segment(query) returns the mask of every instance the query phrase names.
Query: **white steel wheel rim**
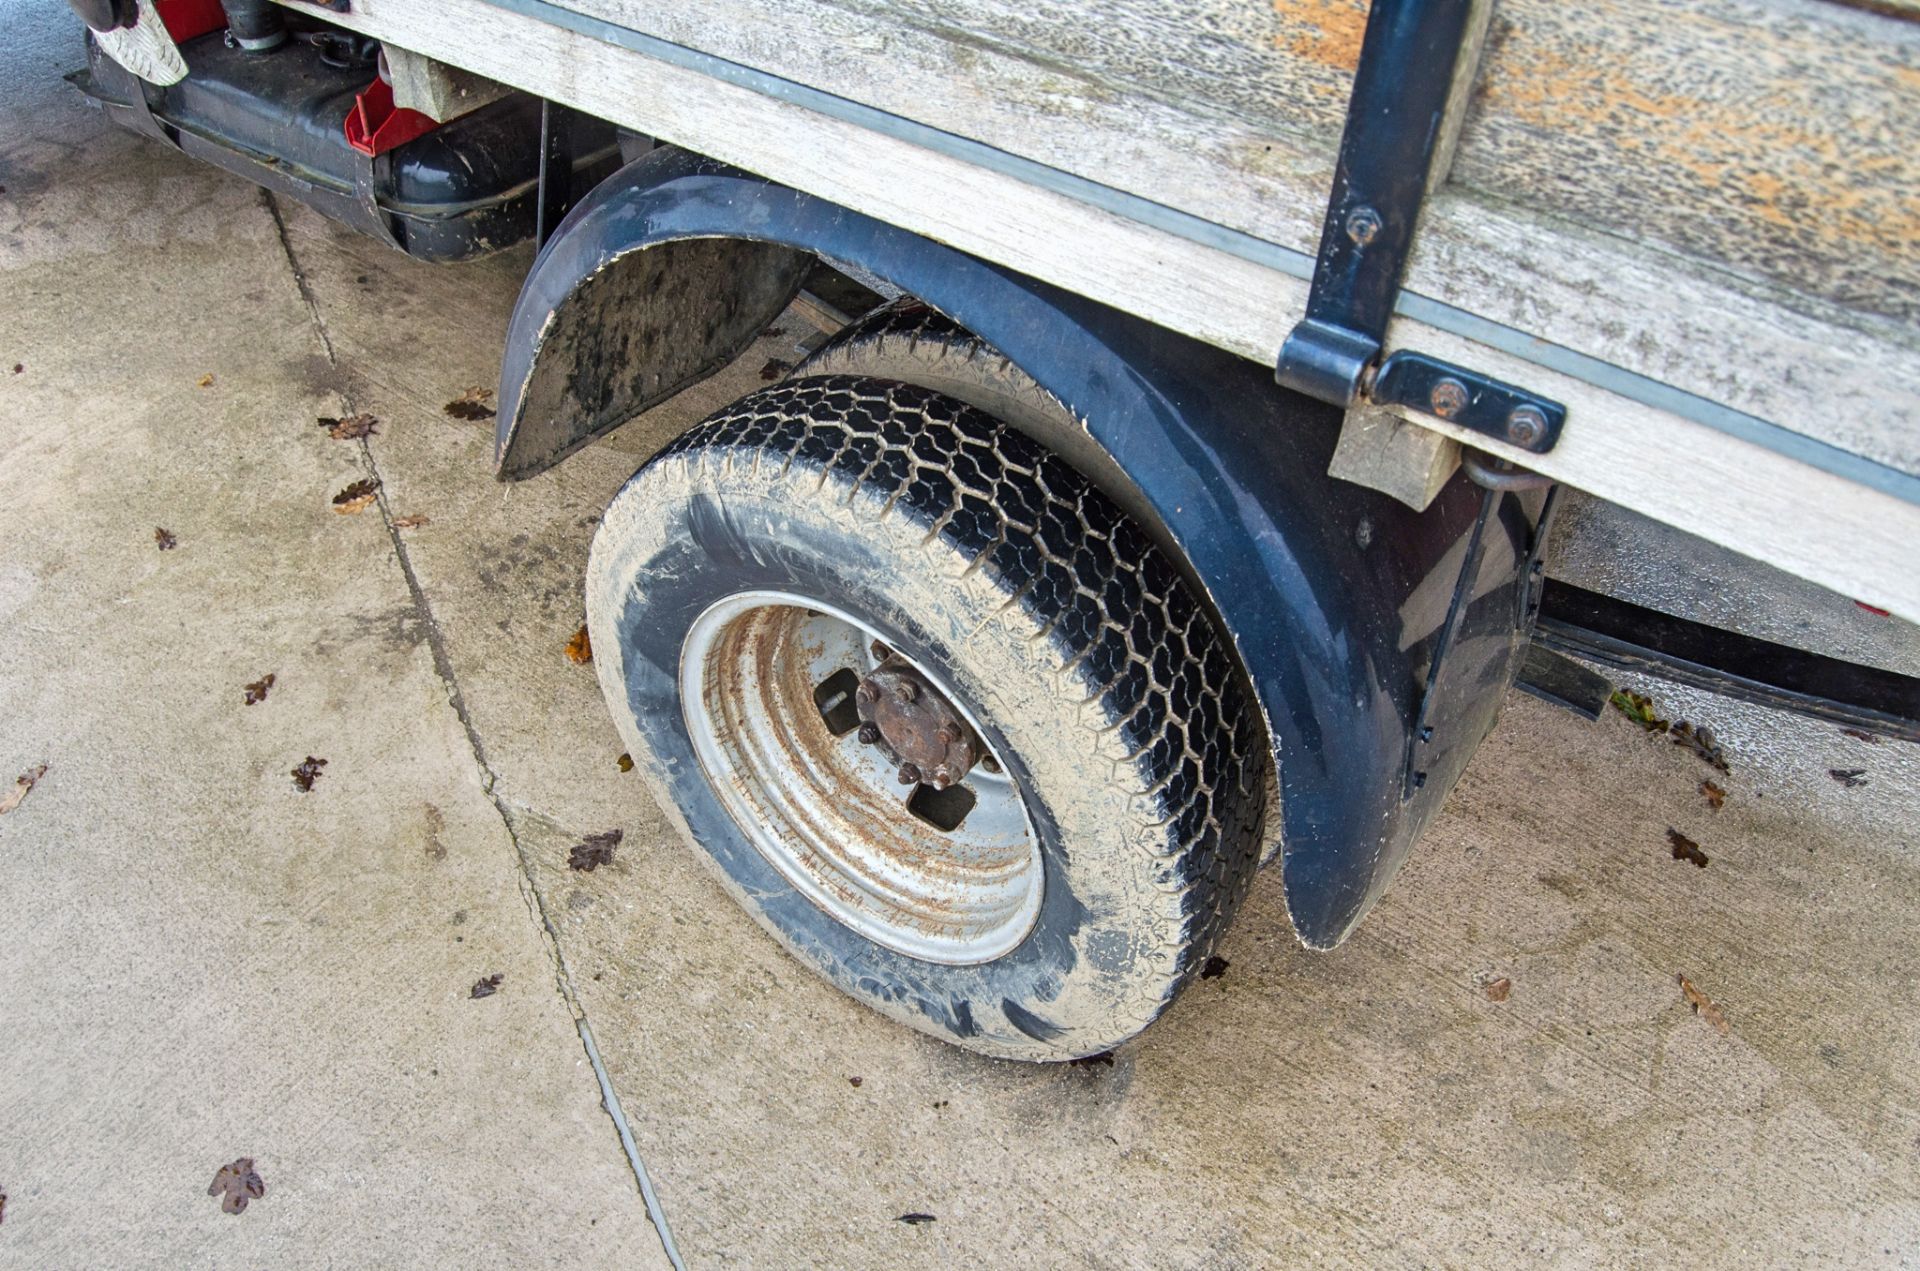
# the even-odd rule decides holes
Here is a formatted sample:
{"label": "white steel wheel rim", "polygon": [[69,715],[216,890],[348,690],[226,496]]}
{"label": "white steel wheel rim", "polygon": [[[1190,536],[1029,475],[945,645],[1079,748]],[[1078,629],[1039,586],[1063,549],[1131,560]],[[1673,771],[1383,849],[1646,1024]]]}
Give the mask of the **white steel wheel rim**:
{"label": "white steel wheel rim", "polygon": [[850,731],[836,735],[814,691],[843,669],[862,676],[876,663],[871,645],[885,637],[843,610],[789,592],[750,591],[721,600],[699,615],[682,644],[679,681],[683,718],[696,755],[716,796],[760,854],[802,895],[837,921],[878,944],[923,961],[954,965],[987,963],[1016,949],[1035,926],[1043,894],[1043,869],[1036,836],[1015,782],[974,718],[937,669],[913,663],[980,736],[993,763],[976,765],[960,784],[975,800],[958,825],[944,829],[909,809],[909,798],[932,788],[900,785],[894,760]]}

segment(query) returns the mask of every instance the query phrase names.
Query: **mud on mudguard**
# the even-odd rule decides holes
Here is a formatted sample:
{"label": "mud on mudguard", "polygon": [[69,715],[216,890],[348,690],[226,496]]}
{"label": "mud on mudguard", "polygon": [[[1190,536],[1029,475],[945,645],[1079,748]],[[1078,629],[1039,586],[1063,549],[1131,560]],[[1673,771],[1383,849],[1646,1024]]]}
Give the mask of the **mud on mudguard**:
{"label": "mud on mudguard", "polygon": [[1544,493],[1486,493],[1459,474],[1423,513],[1327,474],[1341,412],[1275,386],[1267,368],[814,197],[676,150],[660,150],[622,170],[577,206],[536,262],[514,310],[502,374],[496,460],[502,479],[527,478],[733,358],[789,300],[814,256],[851,263],[931,305],[999,350],[1058,398],[1081,424],[1076,434],[1035,438],[1070,459],[1186,564],[1235,648],[1262,710],[1279,785],[1279,846],[1290,917],[1304,944],[1328,949],[1345,937],[1381,892],[1492,724],[1525,650]]}

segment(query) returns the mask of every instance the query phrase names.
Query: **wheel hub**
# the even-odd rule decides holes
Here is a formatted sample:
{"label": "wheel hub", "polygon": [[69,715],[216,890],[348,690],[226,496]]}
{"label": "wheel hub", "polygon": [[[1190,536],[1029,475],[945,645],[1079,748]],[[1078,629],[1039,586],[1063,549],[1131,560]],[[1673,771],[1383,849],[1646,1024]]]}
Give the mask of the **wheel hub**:
{"label": "wheel hub", "polygon": [[941,674],[880,643],[880,634],[842,610],[790,593],[754,590],[719,600],[695,620],[683,644],[680,671],[681,703],[688,736],[712,789],[752,844],[801,894],[846,926],[884,946],[926,961],[963,965],[991,961],[1020,945],[1036,922],[1044,890],[1044,867],[1019,788]]}
{"label": "wheel hub", "polygon": [[897,654],[889,653],[858,685],[854,698],[861,722],[859,738],[863,743],[882,745],[899,763],[898,779],[903,785],[924,782],[941,791],[964,779],[981,754],[977,739],[960,714],[927,678]]}

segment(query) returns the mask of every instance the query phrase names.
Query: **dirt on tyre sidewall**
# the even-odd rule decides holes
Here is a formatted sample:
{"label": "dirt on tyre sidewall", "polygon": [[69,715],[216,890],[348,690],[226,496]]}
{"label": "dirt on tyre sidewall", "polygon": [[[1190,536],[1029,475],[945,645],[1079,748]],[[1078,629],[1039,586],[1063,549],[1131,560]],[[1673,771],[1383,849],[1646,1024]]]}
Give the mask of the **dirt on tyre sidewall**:
{"label": "dirt on tyre sidewall", "polygon": [[[1245,892],[1258,861],[1266,759],[1255,712],[1221,639],[1176,572],[1141,531],[1069,466],[992,417],[923,388],[845,375],[795,379],[744,398],[677,440],[640,470],[606,510],[588,568],[587,607],[598,672],[618,727],[662,804],[742,906],[804,962],[850,995],[901,1022],[980,1053],[1030,1060],[1067,1059],[1110,1049],[1152,1023],[1206,959]],[[796,891],[731,818],[692,749],[680,698],[681,647],[696,620],[719,600],[753,590],[806,596],[857,617],[922,666],[937,667],[1008,767],[1038,839],[1045,886],[1033,932],[1010,953],[972,966],[927,963],[859,936]]]}

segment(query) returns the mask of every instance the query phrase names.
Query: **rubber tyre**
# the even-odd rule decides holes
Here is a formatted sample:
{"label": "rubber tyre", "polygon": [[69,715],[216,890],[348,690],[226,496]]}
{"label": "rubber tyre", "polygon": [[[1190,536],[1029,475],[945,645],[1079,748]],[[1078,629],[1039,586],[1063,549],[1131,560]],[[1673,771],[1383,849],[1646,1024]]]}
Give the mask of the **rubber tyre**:
{"label": "rubber tyre", "polygon": [[[922,387],[850,376],[801,377],[743,398],[671,444],[638,472],[609,506],[593,544],[586,601],[597,669],[616,724],[661,804],[743,907],[801,960],[844,991],[894,1019],[978,1052],[1027,1060],[1061,1060],[1106,1051],[1152,1023],[1205,962],[1247,889],[1258,861],[1266,768],[1259,724],[1224,645],[1175,569],[1138,528],[1070,466],[992,416]],[[688,737],[680,699],[679,650],[697,618],[720,599],[754,590],[796,592],[857,616],[922,665],[938,667],[1015,778],[1038,838],[1046,886],[1035,928],[1020,946],[991,962],[957,966],[920,961],[860,937],[797,893],[734,822],[709,785]]]}

